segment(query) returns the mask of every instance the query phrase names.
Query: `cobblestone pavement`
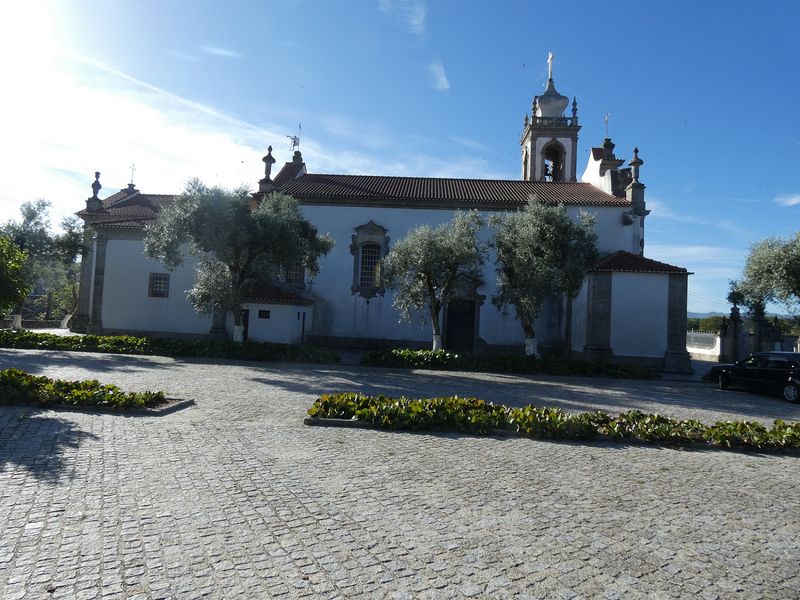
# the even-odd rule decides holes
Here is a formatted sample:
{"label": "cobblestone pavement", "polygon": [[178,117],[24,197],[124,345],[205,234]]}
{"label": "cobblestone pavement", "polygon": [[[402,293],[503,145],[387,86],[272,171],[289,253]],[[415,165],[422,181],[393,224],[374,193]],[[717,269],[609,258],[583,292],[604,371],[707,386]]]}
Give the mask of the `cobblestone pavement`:
{"label": "cobblestone pavement", "polygon": [[161,389],[176,397],[196,399],[197,405],[162,417],[123,416],[0,406],[0,598],[267,598],[271,597],[368,598],[793,598],[800,598],[800,457],[488,438],[306,427],[301,424],[306,409],[320,392],[351,390],[420,396],[454,392],[503,402],[559,405],[568,410],[636,408],[707,421],[730,418],[799,420],[800,408],[774,399],[688,382],[626,382],[611,380],[397,371],[351,367],[240,363],[22,350],[0,352],[0,369],[13,366],[58,378],[96,378],[130,390]]}

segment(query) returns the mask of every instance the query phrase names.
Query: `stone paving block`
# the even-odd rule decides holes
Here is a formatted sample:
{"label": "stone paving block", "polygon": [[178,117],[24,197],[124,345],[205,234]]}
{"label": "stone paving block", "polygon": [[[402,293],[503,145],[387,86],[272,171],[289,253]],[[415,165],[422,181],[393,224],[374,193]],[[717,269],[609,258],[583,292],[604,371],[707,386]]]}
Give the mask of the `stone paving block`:
{"label": "stone paving block", "polygon": [[197,401],[194,407],[156,418],[0,407],[0,598],[70,597],[75,598],[385,597],[612,598],[799,598],[800,457],[741,453],[701,452],[606,444],[566,444],[541,441],[303,427],[304,412],[319,392],[346,389],[423,396],[457,393],[515,404],[530,402],[559,405],[566,410],[642,410],[711,422],[720,419],[800,420],[800,408],[776,400],[694,384],[398,371],[349,367],[199,361],[37,351],[3,351],[3,364],[68,379],[95,378],[133,390],[158,389]]}

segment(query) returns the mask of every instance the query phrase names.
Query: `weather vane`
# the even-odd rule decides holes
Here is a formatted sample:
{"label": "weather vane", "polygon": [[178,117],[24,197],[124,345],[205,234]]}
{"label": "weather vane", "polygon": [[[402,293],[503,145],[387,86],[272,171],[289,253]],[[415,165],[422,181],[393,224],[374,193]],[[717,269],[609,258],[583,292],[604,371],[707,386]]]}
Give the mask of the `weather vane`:
{"label": "weather vane", "polygon": [[605,137],[608,138],[609,136],[608,131],[608,127],[610,115],[611,114],[607,112],[605,115],[604,119],[605,127]]}
{"label": "weather vane", "polygon": [[131,171],[131,179],[130,184],[133,185],[134,183],[134,174],[136,169],[135,167],[135,163],[132,163],[130,167]]}
{"label": "weather vane", "polygon": [[286,137],[291,140],[290,145],[290,150],[299,150],[300,144],[300,136],[302,128],[302,124],[298,124],[298,135],[294,136],[290,135]]}

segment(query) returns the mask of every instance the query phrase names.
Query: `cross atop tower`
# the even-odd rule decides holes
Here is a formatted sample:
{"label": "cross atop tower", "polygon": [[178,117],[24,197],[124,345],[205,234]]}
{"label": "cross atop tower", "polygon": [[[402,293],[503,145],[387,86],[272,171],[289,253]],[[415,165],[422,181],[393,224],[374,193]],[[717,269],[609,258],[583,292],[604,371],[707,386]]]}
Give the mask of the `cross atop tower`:
{"label": "cross atop tower", "polygon": [[552,79],[553,73],[552,74],[553,68],[553,58],[554,56],[552,52],[548,52],[548,57],[547,61],[548,65],[548,79]]}

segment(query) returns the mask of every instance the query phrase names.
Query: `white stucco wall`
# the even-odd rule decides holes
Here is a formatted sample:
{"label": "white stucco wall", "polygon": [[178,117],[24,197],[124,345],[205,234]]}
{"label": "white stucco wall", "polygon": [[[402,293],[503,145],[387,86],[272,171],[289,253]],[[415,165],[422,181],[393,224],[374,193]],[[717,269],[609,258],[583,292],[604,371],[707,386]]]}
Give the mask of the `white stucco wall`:
{"label": "white stucco wall", "polygon": [[607,171],[604,175],[600,176],[600,169],[601,161],[594,159],[590,150],[587,166],[579,181],[589,183],[595,187],[609,194],[612,194],[612,189],[611,171]]}
{"label": "white stucco wall", "polygon": [[667,308],[669,276],[665,274],[635,273],[614,272],[612,278],[611,345],[616,356],[633,356],[662,357],[667,347]]}
{"label": "white stucco wall", "polygon": [[153,331],[169,333],[207,334],[211,326],[211,317],[197,314],[186,300],[185,293],[192,285],[196,258],[187,259],[183,266],[170,274],[169,298],[152,298],[148,296],[150,273],[170,273],[163,265],[144,256],[142,239],[109,239],[106,250],[106,266],[103,286],[102,323],[104,330]]}
{"label": "white stucco wall", "polygon": [[[255,341],[260,341],[280,343],[301,343],[303,336],[303,315],[305,315],[305,335],[311,330],[313,323],[313,307],[281,304],[261,304],[245,303],[241,308],[249,310],[248,333],[248,339]],[[270,310],[270,315],[268,319],[263,319],[258,316],[260,310]],[[232,317],[229,317],[229,331],[232,331]]]}
{"label": "white stucco wall", "polygon": [[[322,259],[320,272],[309,291],[316,301],[313,334],[327,336],[408,340],[427,343],[431,336],[430,324],[421,325],[416,320],[409,323],[399,322],[399,314],[392,305],[392,292],[367,300],[352,293],[354,258],[350,251],[351,239],[356,227],[371,221],[387,229],[391,248],[395,241],[405,237],[410,229],[422,224],[434,227],[453,218],[454,211],[392,208],[303,205],[302,210],[322,233],[330,233],[337,242],[331,253]],[[491,297],[496,291],[495,253],[490,252],[486,262],[484,277],[485,285],[477,291],[486,298],[480,310],[479,336],[490,345],[510,345],[523,343],[524,335],[512,307],[504,317],[491,303]],[[622,224],[622,208],[599,207],[589,209],[597,215],[596,228],[600,252],[605,254],[621,249],[633,251],[632,232]],[[571,218],[576,219],[579,207],[568,207],[567,211]],[[486,227],[480,236],[485,240],[490,239],[491,233]],[[546,315],[537,322],[537,330],[542,330]],[[481,213],[486,218],[494,213]]]}

